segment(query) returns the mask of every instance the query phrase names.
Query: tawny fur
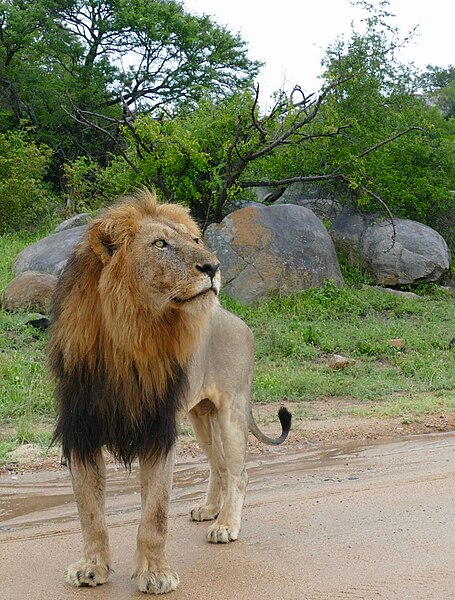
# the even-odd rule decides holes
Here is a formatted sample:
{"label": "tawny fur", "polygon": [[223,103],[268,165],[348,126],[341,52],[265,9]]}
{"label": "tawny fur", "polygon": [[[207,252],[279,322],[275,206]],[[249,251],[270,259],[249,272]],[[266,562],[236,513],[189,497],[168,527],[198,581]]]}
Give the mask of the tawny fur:
{"label": "tawny fur", "polygon": [[[153,308],[144,304],[143,295],[139,292],[134,266],[141,257],[130,255],[129,243],[138,230],[141,220],[147,217],[182,224],[196,237],[201,237],[199,229],[185,207],[169,204],[159,205],[155,195],[148,191],[143,191],[136,198],[126,199],[111,208],[91,223],[89,235],[78,248],[76,254],[80,267],[69,280],[63,283],[56,298],[57,312],[50,347],[50,359],[52,364],[55,353],[62,352],[65,370],[71,370],[86,359],[92,367],[102,356],[106,364],[110,366],[111,375],[123,379],[129,375],[129,365],[134,362],[144,389],[161,393],[171,372],[171,361],[183,366],[193,353],[199,341],[203,321],[197,321],[186,313],[172,308],[163,314],[156,313]],[[106,239],[116,247],[117,260],[113,264],[104,266],[100,258],[104,250],[97,256],[91,247],[98,243],[97,237]]]}

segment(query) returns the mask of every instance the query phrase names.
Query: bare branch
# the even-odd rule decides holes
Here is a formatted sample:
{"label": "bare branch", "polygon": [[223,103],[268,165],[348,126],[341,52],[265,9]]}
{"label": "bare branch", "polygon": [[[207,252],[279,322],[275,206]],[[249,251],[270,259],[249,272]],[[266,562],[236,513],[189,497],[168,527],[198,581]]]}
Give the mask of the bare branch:
{"label": "bare branch", "polygon": [[[68,116],[77,122],[92,128],[106,136],[113,141],[122,157],[127,163],[136,173],[140,173],[140,169],[132,162],[122,148],[118,139],[110,131],[87,118],[87,116],[91,114],[87,111],[81,111],[73,102],[71,98],[68,98],[74,112],[72,113],[67,111],[65,107],[62,107]],[[94,112],[91,116],[97,116]]]}
{"label": "bare branch", "polygon": [[366,150],[359,155],[352,159],[339,166],[333,173],[338,173],[350,164],[359,160],[365,156],[380,148],[393,141],[413,131],[423,131],[423,128],[415,126],[416,127],[411,127],[390,137],[371,147]]}
{"label": "bare branch", "polygon": [[259,96],[259,84],[256,85],[255,92],[255,98],[251,108],[251,115],[252,125],[259,131],[260,135],[260,139],[261,143],[265,143],[267,132],[264,128],[262,124],[257,120],[256,116],[256,112],[258,104]]}

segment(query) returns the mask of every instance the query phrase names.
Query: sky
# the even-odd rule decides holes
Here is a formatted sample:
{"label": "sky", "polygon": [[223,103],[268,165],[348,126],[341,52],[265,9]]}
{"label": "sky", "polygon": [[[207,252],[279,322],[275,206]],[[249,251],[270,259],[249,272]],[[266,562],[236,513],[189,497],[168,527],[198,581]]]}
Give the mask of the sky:
{"label": "sky", "polygon": [[[364,12],[350,4],[349,0],[278,0],[272,3],[264,0],[183,0],[185,7],[192,13],[209,15],[219,24],[225,26],[231,33],[239,33],[247,43],[249,57],[266,63],[259,75],[261,104],[267,104],[267,100],[273,92],[283,87],[288,90],[298,83],[307,94],[317,92],[320,87],[321,60],[328,45],[341,35],[349,36],[352,20],[358,23]],[[455,64],[455,48],[453,44],[455,16],[455,0],[390,0],[388,10],[396,16],[391,23],[399,28],[403,35],[417,25],[417,34],[399,58],[406,62],[412,62],[422,70],[429,64],[442,67]]]}

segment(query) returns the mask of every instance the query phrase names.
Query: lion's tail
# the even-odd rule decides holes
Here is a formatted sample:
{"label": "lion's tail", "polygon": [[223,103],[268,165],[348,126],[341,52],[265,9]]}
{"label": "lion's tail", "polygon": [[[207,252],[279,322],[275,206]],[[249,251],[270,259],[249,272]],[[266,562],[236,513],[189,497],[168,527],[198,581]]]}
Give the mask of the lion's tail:
{"label": "lion's tail", "polygon": [[278,415],[282,429],[281,435],[277,438],[271,438],[264,434],[259,428],[254,418],[251,407],[250,409],[249,422],[249,431],[260,441],[269,445],[280,445],[285,441],[291,428],[292,414],[283,406],[278,410]]}

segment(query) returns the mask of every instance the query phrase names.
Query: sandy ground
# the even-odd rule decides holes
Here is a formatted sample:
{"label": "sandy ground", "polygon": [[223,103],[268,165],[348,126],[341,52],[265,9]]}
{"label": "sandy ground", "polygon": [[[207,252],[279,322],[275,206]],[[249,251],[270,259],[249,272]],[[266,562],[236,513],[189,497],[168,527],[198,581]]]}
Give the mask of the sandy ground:
{"label": "sandy ground", "polygon": [[[265,448],[252,442],[248,456],[250,481],[240,539],[228,545],[210,545],[205,542],[206,524],[191,523],[187,514],[203,497],[207,481],[206,463],[193,442],[182,442],[175,472],[173,497],[171,505],[168,553],[173,567],[180,573],[181,587],[169,596],[176,600],[260,600],[345,599],[455,599],[455,432],[420,434],[450,428],[454,416],[438,415],[410,424],[392,420],[325,419],[295,430],[288,444],[278,448]],[[129,577],[139,512],[137,470],[128,475],[114,464],[109,465],[107,509],[115,571],[109,584],[93,589],[72,589],[63,582],[65,566],[77,559],[81,544],[80,530],[67,471],[55,462],[45,464],[48,469],[10,466],[0,474],[0,600],[123,599],[142,597]]]}

